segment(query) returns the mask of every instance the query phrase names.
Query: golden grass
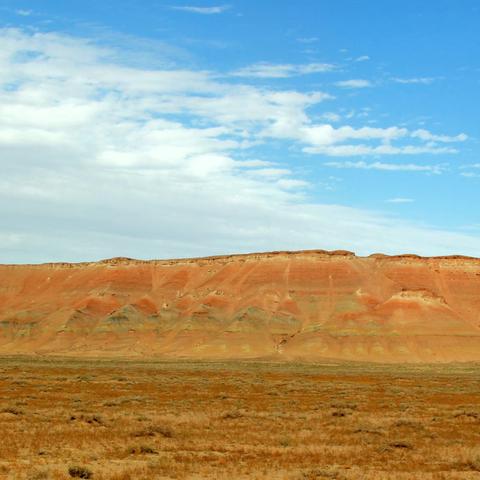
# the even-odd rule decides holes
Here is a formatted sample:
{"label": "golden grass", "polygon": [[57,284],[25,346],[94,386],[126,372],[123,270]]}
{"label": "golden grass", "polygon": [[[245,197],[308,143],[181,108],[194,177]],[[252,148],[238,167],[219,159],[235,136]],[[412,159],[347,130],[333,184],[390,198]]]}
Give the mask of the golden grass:
{"label": "golden grass", "polygon": [[245,478],[291,480],[336,479],[403,479],[407,480],[480,479],[480,371],[476,365],[418,366],[379,366],[367,364],[283,364],[243,362],[212,363],[192,362],[149,362],[16,358],[0,358],[0,478],[23,479],[58,479],[81,478],[122,480],[151,479],[241,479]]}

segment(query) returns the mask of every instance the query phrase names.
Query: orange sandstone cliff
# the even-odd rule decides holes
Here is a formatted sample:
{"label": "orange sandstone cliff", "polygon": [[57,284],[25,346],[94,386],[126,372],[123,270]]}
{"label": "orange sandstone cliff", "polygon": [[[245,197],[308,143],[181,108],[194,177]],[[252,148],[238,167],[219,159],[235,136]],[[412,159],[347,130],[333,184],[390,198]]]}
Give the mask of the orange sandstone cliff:
{"label": "orange sandstone cliff", "polygon": [[0,266],[0,354],[39,354],[100,357],[111,356],[212,359],[265,358],[276,360],[313,360],[334,359],[389,362],[423,362],[480,361],[480,259],[456,256],[427,258],[411,255],[358,257],[349,252],[302,251],[266,253],[164,261],[142,261],[120,258],[91,263]]}

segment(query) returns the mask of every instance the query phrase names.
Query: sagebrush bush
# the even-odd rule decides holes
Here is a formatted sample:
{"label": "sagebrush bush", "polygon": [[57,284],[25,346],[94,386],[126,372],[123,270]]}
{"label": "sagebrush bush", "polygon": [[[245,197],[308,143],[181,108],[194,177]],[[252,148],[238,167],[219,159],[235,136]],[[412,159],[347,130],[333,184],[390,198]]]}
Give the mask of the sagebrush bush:
{"label": "sagebrush bush", "polygon": [[77,466],[73,466],[68,469],[69,476],[76,478],[89,479],[93,477],[93,475],[92,471],[85,467]]}

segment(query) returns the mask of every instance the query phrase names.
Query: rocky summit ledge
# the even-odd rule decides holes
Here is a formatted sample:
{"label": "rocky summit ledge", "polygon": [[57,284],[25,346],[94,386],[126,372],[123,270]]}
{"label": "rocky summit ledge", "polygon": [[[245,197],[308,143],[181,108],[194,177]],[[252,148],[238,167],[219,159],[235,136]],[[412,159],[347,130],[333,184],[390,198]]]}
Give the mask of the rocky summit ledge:
{"label": "rocky summit ledge", "polygon": [[230,254],[200,257],[192,257],[165,259],[138,259],[120,256],[96,261],[70,262],[50,262],[34,264],[5,264],[2,266],[15,267],[47,267],[66,268],[104,265],[108,266],[160,264],[177,264],[211,262],[217,261],[256,260],[297,256],[330,257],[335,259],[344,258],[372,259],[382,261],[455,261],[476,262],[480,263],[480,258],[461,255],[427,256],[422,256],[415,254],[403,254],[389,255],[381,253],[374,253],[367,256],[358,256],[353,252],[346,250],[332,250],[313,249],[309,250],[287,251],[289,250],[234,254]]}

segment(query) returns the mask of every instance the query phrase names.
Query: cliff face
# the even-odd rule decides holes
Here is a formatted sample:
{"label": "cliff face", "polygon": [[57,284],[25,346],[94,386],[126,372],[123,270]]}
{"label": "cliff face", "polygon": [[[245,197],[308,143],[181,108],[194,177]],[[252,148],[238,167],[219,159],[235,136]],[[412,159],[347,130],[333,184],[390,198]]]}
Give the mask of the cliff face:
{"label": "cliff face", "polygon": [[0,354],[48,354],[82,356],[148,356],[228,359],[233,358],[257,358],[319,360],[328,358],[352,360],[394,362],[480,361],[480,260],[463,257],[422,258],[410,255],[391,257],[380,255],[357,257],[349,252],[308,251],[304,252],[284,252],[166,261],[139,261],[121,258],[92,263],[0,266]]}

